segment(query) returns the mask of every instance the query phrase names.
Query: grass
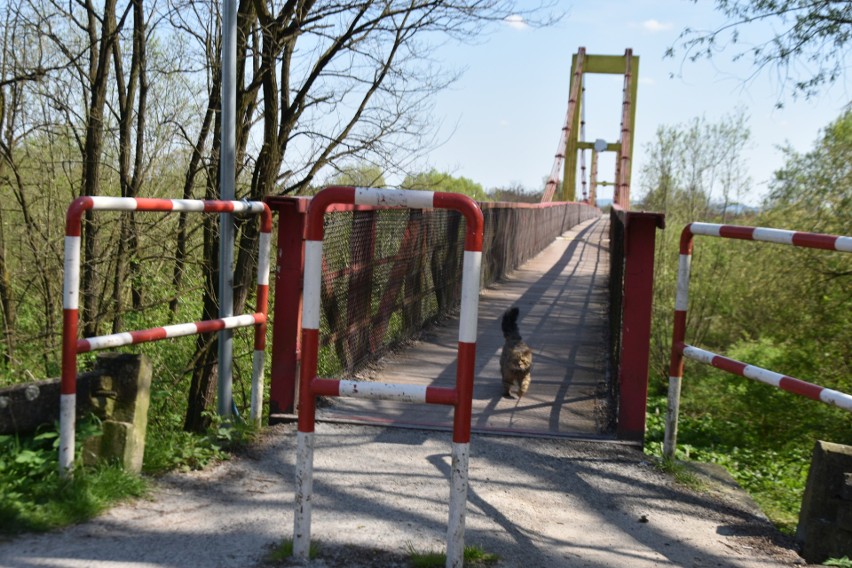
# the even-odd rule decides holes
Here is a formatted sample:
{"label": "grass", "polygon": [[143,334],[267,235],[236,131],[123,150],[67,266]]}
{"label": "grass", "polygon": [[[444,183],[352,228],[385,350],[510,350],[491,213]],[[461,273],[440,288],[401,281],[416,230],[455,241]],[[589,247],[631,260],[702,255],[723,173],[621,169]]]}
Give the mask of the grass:
{"label": "grass", "polygon": [[[411,543],[407,543],[407,547],[411,568],[440,568],[446,565],[446,554],[442,552],[434,551],[421,552],[415,549]],[[465,566],[487,566],[495,564],[500,558],[495,554],[486,552],[481,547],[474,545],[465,546],[463,557]]]}
{"label": "grass", "polygon": [[[58,428],[54,427],[28,436],[0,435],[0,533],[12,534],[28,531],[44,531],[83,521],[97,515],[115,503],[131,498],[145,496],[149,486],[145,480],[114,465],[104,464],[93,467],[84,467],[78,462],[71,479],[60,479],[58,471]],[[78,454],[84,438],[101,433],[100,422],[93,418],[78,422],[76,443]]]}
{"label": "grass", "polygon": [[105,465],[94,468],[77,468],[71,480],[61,480],[56,472],[38,480],[19,486],[12,485],[5,476],[0,477],[0,533],[13,534],[30,531],[45,531],[90,519],[116,503],[132,498],[146,496],[149,484],[142,478],[126,472],[118,466]]}
{"label": "grass", "polygon": [[676,482],[691,489],[699,491],[705,489],[706,485],[696,474],[683,464],[673,459],[663,457],[655,461],[657,469],[662,472],[673,476]]}
{"label": "grass", "polygon": [[[271,563],[276,563],[281,562],[293,556],[293,539],[285,539],[281,544],[272,551],[271,551],[267,557],[267,561]],[[311,541],[309,547],[309,559],[316,559],[321,550],[321,544],[317,541]]]}
{"label": "grass", "polygon": [[[88,520],[112,506],[127,499],[145,496],[150,488],[146,478],[125,471],[116,464],[102,464],[92,467],[84,467],[78,458],[83,439],[100,433],[100,422],[95,418],[78,422],[76,446],[78,457],[72,478],[63,481],[58,475],[58,427],[45,429],[28,436],[0,435],[0,534],[45,531]],[[205,435],[191,434],[178,429],[159,428],[148,431],[144,468],[146,472],[156,474],[171,470],[199,469],[215,461],[229,458],[229,452],[251,440],[256,431],[246,424],[232,427],[214,421],[215,426]]]}

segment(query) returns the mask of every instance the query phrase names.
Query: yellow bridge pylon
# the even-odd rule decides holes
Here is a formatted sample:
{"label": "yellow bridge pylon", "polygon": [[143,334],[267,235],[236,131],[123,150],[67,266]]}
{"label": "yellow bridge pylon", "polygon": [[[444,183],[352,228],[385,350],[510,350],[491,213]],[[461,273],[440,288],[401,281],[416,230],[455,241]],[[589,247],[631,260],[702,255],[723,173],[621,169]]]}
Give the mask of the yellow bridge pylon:
{"label": "yellow bridge pylon", "polygon": [[[583,200],[595,204],[597,185],[615,185],[613,202],[625,209],[629,209],[629,202],[634,131],[638,80],[639,57],[633,55],[631,49],[626,49],[624,56],[600,55],[587,55],[582,46],[572,58],[572,73],[570,81],[568,108],[553,166],[542,197],[542,202],[552,201],[562,178],[562,201],[576,201],[578,163],[585,170],[584,151],[591,150],[591,177],[588,195],[583,182]],[[584,95],[584,77],[586,73],[605,74],[622,74],[624,78],[621,118],[621,131],[616,142],[601,140],[590,142],[584,140],[584,119],[581,119]],[[603,152],[617,152],[614,182],[597,182],[598,155]]]}

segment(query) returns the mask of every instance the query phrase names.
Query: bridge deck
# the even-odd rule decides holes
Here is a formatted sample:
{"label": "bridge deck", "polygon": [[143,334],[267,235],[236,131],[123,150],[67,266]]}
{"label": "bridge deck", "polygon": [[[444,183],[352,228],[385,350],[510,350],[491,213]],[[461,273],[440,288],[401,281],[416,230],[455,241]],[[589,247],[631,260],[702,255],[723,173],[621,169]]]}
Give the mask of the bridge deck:
{"label": "bridge deck", "polygon": [[[605,216],[581,224],[563,235],[541,253],[511,274],[509,278],[483,291],[480,296],[473,413],[474,431],[495,431],[525,435],[596,437],[604,435],[610,417],[606,371],[609,261],[608,232],[609,219]],[[385,358],[379,367],[370,372],[370,378],[383,382],[443,386],[450,386],[455,382],[458,320],[452,319],[442,326],[430,331],[415,345]],[[328,407],[318,409],[318,420],[376,423],[405,427],[452,429],[452,411],[450,407],[348,398],[332,400]],[[514,304],[520,308],[519,328],[523,337],[534,351],[531,388],[520,402],[503,398],[500,378],[499,359],[503,341],[500,323],[503,312]]]}

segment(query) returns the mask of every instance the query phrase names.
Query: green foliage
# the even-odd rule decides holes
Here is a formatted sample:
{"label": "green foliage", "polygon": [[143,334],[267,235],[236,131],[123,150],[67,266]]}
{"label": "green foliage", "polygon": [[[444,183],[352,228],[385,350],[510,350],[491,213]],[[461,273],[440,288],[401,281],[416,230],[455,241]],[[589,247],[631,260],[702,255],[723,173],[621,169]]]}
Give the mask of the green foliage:
{"label": "green foliage", "polygon": [[460,193],[468,196],[477,201],[488,201],[489,198],[481,185],[466,177],[456,177],[446,172],[440,172],[437,170],[433,169],[427,172],[424,172],[407,176],[403,182],[402,187],[408,189]]}
{"label": "green foliage", "polygon": [[[436,551],[420,552],[409,542],[406,546],[408,552],[410,564],[412,568],[439,568],[445,566],[446,562],[446,553]],[[499,557],[495,554],[486,552],[480,547],[476,545],[469,545],[465,547],[463,554],[463,562],[465,566],[489,566],[495,564],[499,561]]]}
{"label": "green foliage", "polygon": [[842,568],[852,568],[852,559],[845,556],[841,558],[831,558],[825,561],[822,565],[825,566],[830,566]]}
{"label": "green foliage", "polygon": [[226,460],[230,458],[230,452],[244,445],[254,437],[255,431],[251,425],[238,422],[231,424],[225,423],[221,417],[211,412],[206,414],[212,424],[207,433],[203,435],[187,432],[179,428],[160,428],[149,431],[143,467],[145,473],[158,474],[173,470],[184,471],[199,470],[216,461]]}
{"label": "green foliage", "polygon": [[[701,237],[695,239],[689,294],[687,342],[734,359],[847,393],[852,392],[852,373],[849,347],[852,343],[852,296],[849,292],[849,279],[852,275],[852,255],[794,248],[781,245]],[[663,434],[672,320],[680,229],[690,221],[739,224],[846,235],[852,234],[852,113],[847,112],[826,129],[815,150],[802,156],[787,149],[787,166],[777,173],[769,196],[760,213],[733,218],[726,208],[715,206],[707,196],[725,194],[719,187],[714,189],[687,174],[695,169],[703,171],[704,157],[684,160],[688,147],[683,140],[704,140],[692,136],[696,127],[661,128],[645,178],[646,208],[665,207],[669,229],[659,236],[657,255],[647,445],[649,452],[660,454]],[[783,530],[794,530],[813,446],[816,439],[852,444],[852,422],[845,411],[692,361],[687,361],[683,382],[676,458],[717,463],[725,467]],[[712,178],[736,177],[722,168]],[[728,131],[698,128],[705,136]]]}
{"label": "green foliage", "polygon": [[360,164],[355,166],[345,167],[329,179],[328,185],[345,185],[361,187],[375,187],[380,188],[386,186],[384,175],[381,169],[377,166],[366,164]]}
{"label": "green foliage", "polygon": [[682,462],[672,459],[662,457],[656,461],[656,467],[662,472],[673,476],[677,482],[684,486],[689,487],[695,490],[702,490],[705,486],[701,479],[693,472],[686,467]]}
{"label": "green foliage", "polygon": [[[514,184],[507,187],[497,188],[493,188],[488,191],[488,196],[490,200],[497,202],[511,202],[534,203],[540,203],[543,194],[543,190],[533,191],[529,191],[520,184]],[[561,181],[557,188],[556,195],[561,195]]]}
{"label": "green foliage", "polygon": [[[267,558],[267,562],[272,563],[279,563],[293,556],[293,540],[290,538],[286,538],[281,544],[268,554]],[[309,546],[309,558],[313,559],[317,558],[321,551],[321,542],[312,539]]]}
{"label": "green foliage", "polygon": [[[31,437],[0,436],[0,533],[49,530],[91,518],[117,502],[128,498],[143,496],[147,490],[146,481],[113,465],[102,465],[89,469],[78,464],[71,479],[61,480],[58,474],[58,430],[45,430]],[[77,448],[78,456],[82,440],[101,431],[99,424],[93,420],[79,422],[77,430]]]}

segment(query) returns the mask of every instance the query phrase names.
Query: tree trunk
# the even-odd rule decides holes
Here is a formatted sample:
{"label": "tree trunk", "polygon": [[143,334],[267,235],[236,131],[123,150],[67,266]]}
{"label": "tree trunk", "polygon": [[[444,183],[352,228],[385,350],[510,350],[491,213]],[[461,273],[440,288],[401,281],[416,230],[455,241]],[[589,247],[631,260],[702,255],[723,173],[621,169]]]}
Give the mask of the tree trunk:
{"label": "tree trunk", "polygon": [[[15,341],[14,324],[15,326],[15,304],[12,294],[10,278],[6,260],[6,248],[3,223],[2,210],[0,208],[0,308],[2,308],[4,348],[2,358],[4,365],[8,366],[14,357]],[[0,164],[0,170],[2,170],[2,164]]]}
{"label": "tree trunk", "polygon": [[[184,425],[184,430],[202,433],[209,427],[210,421],[205,412],[215,400],[216,388],[218,381],[218,348],[217,333],[197,335],[189,397]],[[219,236],[218,215],[205,215],[203,222],[203,248],[202,271],[205,283],[202,301],[203,305],[202,320],[218,319],[219,315],[219,296],[218,292],[219,270]],[[217,167],[220,159],[221,123],[217,122],[214,126],[212,156],[212,161]],[[214,174],[211,166],[206,185],[206,199],[216,199],[219,185],[219,176]]]}
{"label": "tree trunk", "polygon": [[[93,41],[91,47],[90,71],[91,89],[91,98],[87,119],[82,172],[82,196],[98,196],[100,187],[100,176],[101,154],[103,144],[104,112],[106,102],[109,73],[109,62],[112,52],[112,46],[116,36],[116,0],[105,0],[100,41]],[[98,232],[90,210],[85,213],[82,236],[84,254],[81,270],[81,282],[82,332],[85,337],[96,336],[102,316],[99,307],[98,279],[96,269],[99,253]],[[93,38],[98,18],[91,3],[87,3],[90,38]]]}
{"label": "tree trunk", "polygon": [[[192,200],[196,177],[202,169],[203,153],[217,109],[221,103],[221,75],[217,73],[214,77],[210,91],[209,105],[191,155],[184,182],[182,198]],[[181,212],[178,219],[178,231],[172,282],[174,294],[169,303],[170,316],[173,320],[177,313],[186,258],[187,232],[187,213]]]}
{"label": "tree trunk", "polygon": [[[144,17],[143,0],[133,0],[134,25],[130,73],[126,86],[120,44],[114,42],[112,51],[115,69],[119,114],[119,178],[122,197],[133,198],[138,196],[143,178],[142,173],[143,164],[147,86],[145,70],[145,39],[146,29]],[[131,291],[132,308],[137,310],[141,307],[142,293],[139,275],[137,224],[134,211],[121,215],[118,247],[112,291],[113,313],[112,332],[116,333],[121,330],[124,310],[124,289],[129,276]],[[136,133],[135,144],[131,147],[133,132],[134,105],[138,90],[138,103],[135,114]],[[131,157],[134,164],[131,170]]]}

